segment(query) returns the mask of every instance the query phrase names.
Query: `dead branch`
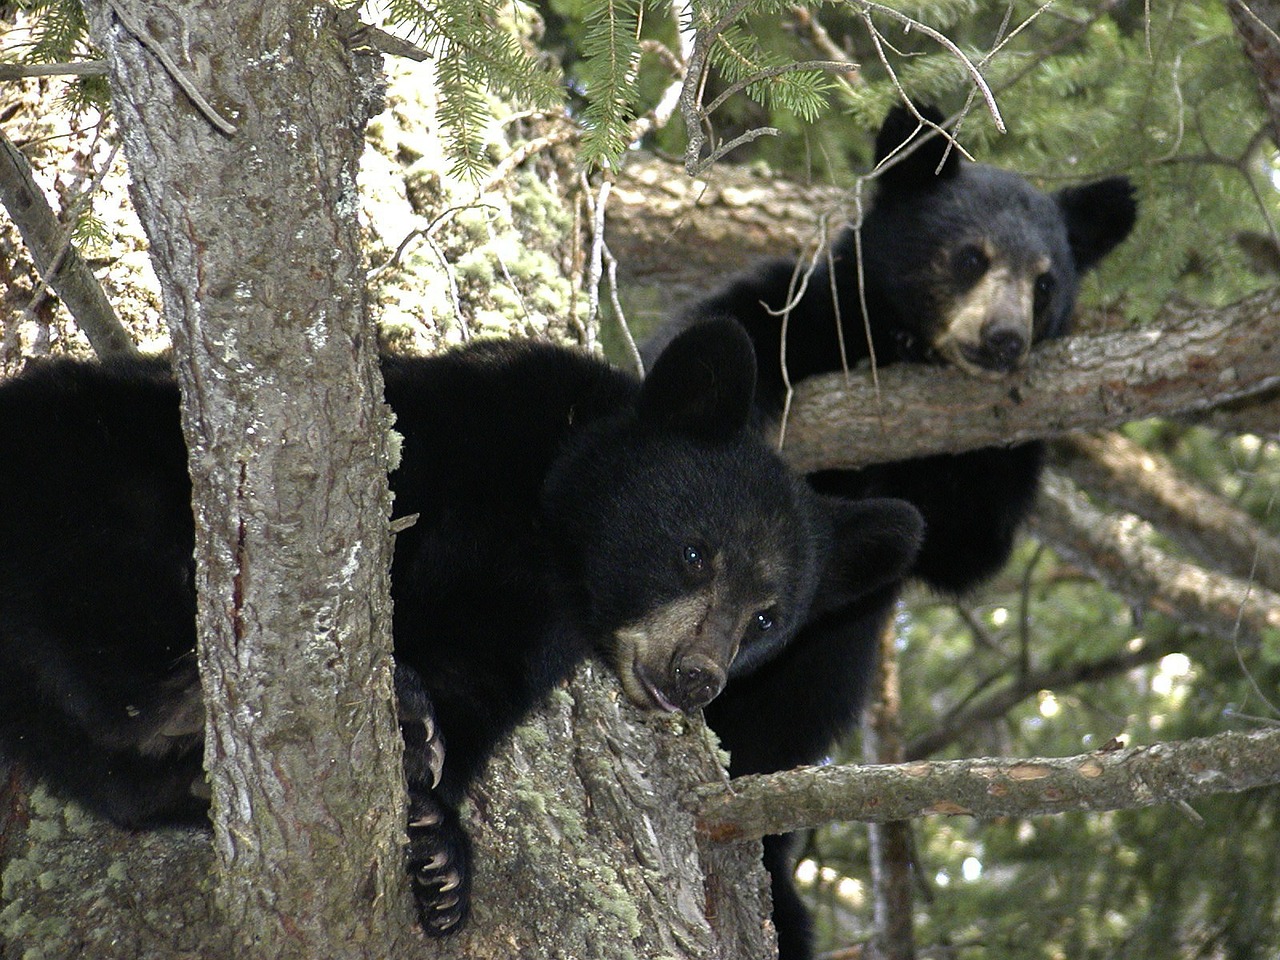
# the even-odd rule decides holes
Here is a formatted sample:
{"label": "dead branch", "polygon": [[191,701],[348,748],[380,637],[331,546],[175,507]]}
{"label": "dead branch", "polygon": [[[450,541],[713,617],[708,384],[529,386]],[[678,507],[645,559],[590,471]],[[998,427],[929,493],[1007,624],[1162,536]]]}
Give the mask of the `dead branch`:
{"label": "dead branch", "polygon": [[1166,655],[1187,650],[1185,641],[1178,639],[1143,644],[1138,650],[1129,650],[1096,660],[1075,663],[1062,667],[1030,671],[1016,676],[1005,686],[950,712],[930,731],[914,738],[905,745],[904,760],[924,760],[958,740],[977,725],[999,719],[1025,700],[1046,689],[1056,690],[1082,683],[1092,683],[1156,661]]}
{"label": "dead branch", "polygon": [[1146,807],[1280,783],[1280,729],[1249,733],[1224,733],[1211,737],[1049,759],[974,759],[883,765],[810,767],[762,776],[749,776],[697,788],[691,798],[700,831],[715,840],[740,840],[793,831],[836,821],[884,822],[930,815],[963,815],[977,818],[1046,816],[1072,811],[1100,811]]}

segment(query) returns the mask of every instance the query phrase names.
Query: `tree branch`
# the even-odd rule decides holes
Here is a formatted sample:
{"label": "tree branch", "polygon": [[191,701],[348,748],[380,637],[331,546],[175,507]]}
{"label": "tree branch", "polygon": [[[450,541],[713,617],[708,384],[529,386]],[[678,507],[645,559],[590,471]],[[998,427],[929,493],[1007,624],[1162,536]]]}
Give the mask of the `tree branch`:
{"label": "tree branch", "polygon": [[1037,537],[1094,574],[1097,578],[1139,608],[1146,607],[1222,638],[1257,642],[1265,631],[1280,629],[1280,595],[1255,584],[1205,570],[1175,558],[1147,542],[1148,526],[1135,518],[1110,516],[1092,505],[1061,476],[1050,472],[1043,482],[1037,507],[1031,518],[1031,530]]}
{"label": "tree branch", "polygon": [[70,240],[70,230],[60,223],[34,179],[28,162],[14,144],[0,130],[0,199],[18,229],[42,279],[63,301],[99,356],[137,352],[134,343],[116,316],[100,285]]}
{"label": "tree branch", "polygon": [[777,774],[744,777],[696,789],[691,799],[701,832],[718,840],[740,840],[793,831],[835,821],[883,822],[929,815],[966,815],[978,818],[1046,816],[1072,811],[1101,811],[1145,807],[1280,783],[1280,729],[1249,733],[1225,733],[1210,737],[1053,759],[973,759],[888,765],[808,767]]}
{"label": "tree branch", "polygon": [[1198,561],[1244,581],[1255,582],[1273,591],[1280,591],[1280,540],[1265,531],[1245,512],[1222,497],[1182,478],[1167,460],[1114,432],[1100,435],[1077,435],[1061,439],[1050,447],[1054,465],[1092,493],[1119,508],[1141,516],[1184,549]]}
{"label": "tree branch", "polygon": [[934,729],[909,741],[904,749],[904,760],[924,760],[953,743],[976,725],[1001,718],[1021,702],[1045,689],[1059,689],[1081,683],[1091,683],[1161,659],[1165,655],[1186,650],[1186,642],[1179,639],[1146,644],[1136,651],[1127,651],[1096,660],[1077,663],[1019,674],[1006,686],[947,714]]}
{"label": "tree branch", "polygon": [[1223,432],[1260,434],[1280,439],[1280,389],[1272,389],[1213,409],[1197,413],[1188,418],[1191,422]]}
{"label": "tree branch", "polygon": [[1072,430],[1109,427],[1143,417],[1193,412],[1264,391],[1280,384],[1280,288],[1270,288],[1222,309],[1183,314],[1170,310],[1149,329],[1073,338],[1040,347],[1027,370],[998,381],[979,380],[953,369],[901,364],[880,371],[881,391],[877,398],[866,376],[851,377],[847,384],[839,373],[812,378],[798,385],[787,426],[785,456],[804,472],[827,468],[850,468],[881,461],[1055,436]]}
{"label": "tree branch", "polygon": [[98,60],[73,62],[32,64],[0,63],[0,81],[12,81],[35,77],[60,76],[72,76],[83,77],[106,76],[108,71],[105,61]]}

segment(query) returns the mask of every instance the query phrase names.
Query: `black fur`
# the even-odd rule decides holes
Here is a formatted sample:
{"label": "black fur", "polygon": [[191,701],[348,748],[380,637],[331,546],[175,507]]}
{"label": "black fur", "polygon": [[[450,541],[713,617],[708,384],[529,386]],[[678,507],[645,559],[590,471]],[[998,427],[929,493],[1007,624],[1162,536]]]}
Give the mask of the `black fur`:
{"label": "black fur", "polygon": [[[1132,187],[1126,178],[1113,178],[1046,196],[1016,174],[964,161],[938,136],[917,138],[916,118],[897,107],[887,117],[875,141],[877,164],[910,140],[916,148],[884,172],[861,234],[868,326],[878,364],[953,362],[978,375],[997,375],[1020,365],[1030,344],[1066,334],[1070,328],[1079,274],[1095,265],[1130,232],[1137,212]],[[777,658],[749,677],[734,681],[707,710],[708,720],[731,752],[732,775],[779,770],[821,759],[837,737],[855,725],[874,666],[877,634],[887,623],[900,588],[893,583],[833,612],[822,612],[820,597],[811,620]],[[875,465],[856,471],[823,471],[808,478],[819,492],[855,502],[866,497],[900,497],[919,509],[925,520],[925,541],[909,574],[944,592],[963,593],[992,575],[1007,561],[1016,532],[1034,501],[1044,456],[1041,443]],[[870,356],[860,307],[854,234],[848,229],[833,244],[836,302],[825,257],[787,318],[786,362],[791,381],[841,369],[840,327],[850,366]],[[757,415],[764,422],[780,415],[785,393],[780,364],[781,313],[800,280],[796,261],[778,259],[733,280],[658,333],[645,350],[651,355],[687,324],[711,317],[733,318],[749,333],[760,361]],[[766,838],[765,862],[771,869],[781,960],[806,960],[812,953],[808,914],[792,887],[785,840]],[[961,320],[977,289],[985,291],[990,306],[974,320]],[[929,108],[926,117],[939,124],[943,116]]]}
{"label": "black fur", "polygon": [[[751,343],[737,326],[722,321],[690,329],[665,350],[645,383],[578,352],[536,343],[488,342],[428,359],[385,360],[386,394],[403,438],[403,458],[391,477],[397,515],[421,514],[397,539],[392,572],[397,690],[409,788],[409,864],[424,930],[438,936],[457,930],[469,913],[470,846],[457,807],[497,743],[580,659],[595,650],[611,660],[631,697],[645,707],[693,709],[714,696],[728,677],[782,649],[807,616],[816,589],[842,603],[900,573],[914,553],[919,517],[902,502],[847,504],[820,497],[790,473],[748,425],[755,382]],[[65,360],[39,363],[0,387],[0,706],[0,746],[59,791],[127,827],[203,819],[202,712],[194,660],[193,525],[176,386],[160,363],[120,360],[95,365]]]}

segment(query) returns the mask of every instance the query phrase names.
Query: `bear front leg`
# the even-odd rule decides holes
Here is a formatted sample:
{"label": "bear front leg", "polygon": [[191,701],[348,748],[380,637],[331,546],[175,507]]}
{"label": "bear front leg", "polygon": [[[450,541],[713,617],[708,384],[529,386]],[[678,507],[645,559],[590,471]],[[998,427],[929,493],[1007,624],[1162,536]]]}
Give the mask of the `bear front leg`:
{"label": "bear front leg", "polygon": [[434,789],[439,785],[445,756],[444,742],[437,727],[431,702],[421,679],[414,670],[397,662],[395,675],[400,727],[405,745],[404,762],[409,802],[406,861],[421,925],[427,936],[442,937],[461,929],[470,913],[471,869],[471,848],[457,810],[437,796]]}

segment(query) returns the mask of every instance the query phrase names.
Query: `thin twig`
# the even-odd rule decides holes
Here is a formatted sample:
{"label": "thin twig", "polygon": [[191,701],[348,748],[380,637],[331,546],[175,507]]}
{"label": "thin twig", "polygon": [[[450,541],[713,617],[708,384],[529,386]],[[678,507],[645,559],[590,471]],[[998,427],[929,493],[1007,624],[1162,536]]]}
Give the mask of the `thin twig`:
{"label": "thin twig", "polygon": [[591,218],[592,240],[587,279],[588,313],[586,324],[588,331],[599,326],[599,286],[603,270],[604,250],[604,223],[605,211],[612,185],[610,180],[606,177],[602,180],[597,194],[593,198],[590,189],[586,190]]}
{"label": "thin twig", "polygon": [[603,253],[605,260],[609,285],[610,299],[624,340],[638,376],[643,377],[645,373],[644,361],[631,331],[620,299],[618,279],[618,261],[609,248],[607,242],[603,246]]}
{"label": "thin twig", "polygon": [[962,63],[981,93],[997,129],[1004,134],[1007,130],[994,96],[981,72],[955,43],[935,29],[898,11],[884,5],[861,0],[859,6],[868,14],[873,11],[881,13],[904,24],[909,30],[916,30],[935,40]]}
{"label": "thin twig", "polygon": [[517,168],[533,155],[571,141],[580,136],[581,131],[576,126],[568,125],[561,129],[525,142],[514,149],[494,167],[490,175],[479,187],[478,193],[483,194],[495,188]]}

